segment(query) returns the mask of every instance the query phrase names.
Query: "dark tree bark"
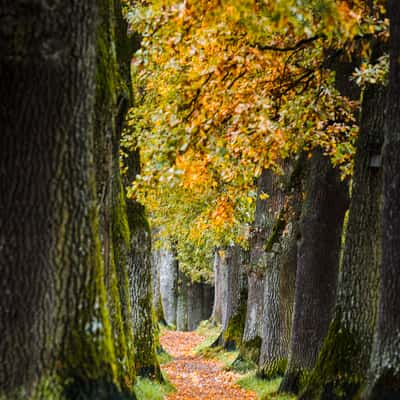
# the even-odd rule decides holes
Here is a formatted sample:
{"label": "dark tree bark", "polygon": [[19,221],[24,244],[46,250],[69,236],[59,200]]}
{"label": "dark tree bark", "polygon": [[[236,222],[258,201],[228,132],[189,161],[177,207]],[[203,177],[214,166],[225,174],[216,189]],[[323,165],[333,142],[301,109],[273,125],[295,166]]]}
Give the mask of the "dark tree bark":
{"label": "dark tree bark", "polygon": [[384,112],[386,100],[386,91],[383,86],[370,85],[364,90],[359,137],[357,144],[351,200],[342,262],[334,318],[331,324],[316,365],[301,399],[351,399],[355,396],[364,380],[368,369],[376,318],[378,296],[379,272],[381,257],[381,202],[382,176],[380,164],[380,155],[383,138]]}
{"label": "dark tree bark", "polygon": [[379,399],[384,400],[400,399],[400,317],[399,313],[400,305],[400,279],[399,275],[400,255],[400,214],[399,210],[400,192],[400,95],[400,9],[397,1],[389,0],[387,7],[387,14],[390,20],[390,37],[389,44],[390,68],[388,90],[388,98],[384,133],[385,141],[383,152],[383,205],[382,228],[382,264],[380,274],[380,299],[378,311],[377,331],[375,336],[374,349],[372,354],[369,381],[363,398],[371,400]]}
{"label": "dark tree bark", "polygon": [[130,243],[130,230],[128,224],[124,189],[122,183],[119,158],[120,139],[128,106],[131,102],[129,85],[130,79],[126,71],[130,64],[131,55],[137,45],[132,37],[128,37],[127,23],[123,19],[120,1],[108,0],[98,0],[100,21],[97,36],[97,54],[96,113],[95,128],[96,136],[95,147],[96,177],[100,222],[100,229],[105,281],[107,292],[107,302],[110,316],[115,356],[119,361],[116,366],[118,379],[122,387],[132,391],[135,377],[133,335],[127,266]]}
{"label": "dark tree bark", "polygon": [[176,318],[177,322],[177,330],[182,331],[191,331],[196,329],[201,321],[205,320],[210,318],[212,311],[214,295],[213,287],[209,283],[199,282],[193,282],[189,276],[185,272],[180,270],[179,272],[178,291],[177,314]]}
{"label": "dark tree bark", "polygon": [[[13,93],[6,108],[1,109],[0,119],[3,130],[0,149],[8,151],[1,159],[1,187],[10,182],[15,185],[1,203],[1,232],[11,245],[3,246],[0,255],[3,284],[7,293],[2,299],[0,310],[3,338],[1,342],[0,393],[10,399],[21,398],[109,399],[134,398],[120,379],[107,300],[105,274],[99,235],[99,222],[95,197],[96,188],[93,158],[93,124],[95,88],[100,86],[95,80],[96,16],[100,17],[110,30],[114,4],[110,2],[80,2],[72,1],[65,5],[58,2],[16,1],[1,7],[1,14],[5,21],[1,24],[0,45],[2,56],[0,71],[5,80],[0,88],[3,93]],[[110,137],[114,114],[114,105],[100,126],[96,115],[96,124],[101,127],[100,137]],[[96,66],[99,74],[104,60],[101,56]],[[114,38],[103,36],[109,46]],[[110,52],[107,60],[115,61],[115,55]]]}
{"label": "dark tree bark", "polygon": [[306,190],[306,196],[303,205],[300,223],[300,238],[298,250],[295,301],[288,364],[285,375],[280,387],[280,391],[297,392],[304,373],[313,368],[332,317],[335,301],[342,227],[345,212],[348,205],[347,185],[340,181],[340,172],[332,166],[329,158],[323,155],[321,150],[315,149],[309,162],[308,179]]}
{"label": "dark tree bark", "polygon": [[0,90],[7,103],[0,108],[0,122],[2,130],[0,137],[0,185],[2,189],[0,208],[0,262],[3,293],[0,304],[0,322],[2,337],[0,344],[0,392],[8,398],[17,398],[19,392],[27,399],[42,376],[53,370],[53,361],[59,357],[59,348],[66,349],[66,337],[71,328],[71,321],[81,321],[81,293],[98,271],[91,258],[96,236],[92,158],[92,127],[95,80],[95,25],[96,5],[94,1],[49,4],[32,0],[5,2],[1,5],[0,46],[1,57],[0,66],[1,81]]}
{"label": "dark tree bark", "polygon": [[265,202],[262,213],[264,220],[263,227],[260,231],[263,255],[261,259],[265,266],[264,312],[263,333],[258,372],[263,378],[271,378],[283,374],[286,366],[294,299],[297,257],[298,221],[300,214],[302,198],[304,165],[302,154],[297,161],[286,161],[283,165],[283,176],[278,176],[267,170],[263,174],[264,184],[263,182],[264,192],[269,193],[269,197]]}
{"label": "dark tree bark", "polygon": [[189,287],[188,294],[188,331],[194,330],[198,327],[201,321],[207,320],[211,317],[214,297],[214,288],[209,283],[203,282],[192,282]]}

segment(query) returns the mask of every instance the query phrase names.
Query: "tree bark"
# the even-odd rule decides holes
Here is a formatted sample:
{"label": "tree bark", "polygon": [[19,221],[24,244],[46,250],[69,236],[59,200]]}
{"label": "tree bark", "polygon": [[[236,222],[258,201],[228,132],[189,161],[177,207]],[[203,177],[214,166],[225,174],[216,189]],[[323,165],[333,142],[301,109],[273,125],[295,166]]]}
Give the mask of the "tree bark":
{"label": "tree bark", "polygon": [[165,318],[167,325],[175,327],[177,326],[177,312],[178,290],[178,263],[174,249],[171,246],[171,249],[162,248],[155,251],[155,257],[156,267],[159,272],[160,278],[160,294]]}
{"label": "tree bark", "polygon": [[212,315],[211,320],[218,324],[222,324],[222,321],[227,317],[223,314],[226,314],[226,306],[227,302],[226,298],[227,294],[227,266],[226,262],[225,251],[219,248],[215,250],[214,257],[214,285],[215,289],[214,294],[214,302]]}
{"label": "tree bark", "polygon": [[297,392],[304,374],[313,368],[332,317],[335,301],[340,247],[343,219],[348,203],[347,185],[340,181],[339,171],[332,166],[329,158],[323,155],[322,150],[316,149],[313,153],[309,165],[306,195],[303,205],[300,223],[300,238],[298,252],[295,299],[288,364],[285,375],[280,387],[280,391]]}
{"label": "tree bark", "polygon": [[220,343],[223,347],[229,350],[234,350],[239,348],[242,340],[246,313],[247,295],[247,279],[245,274],[244,265],[246,261],[246,255],[244,250],[238,245],[234,245],[226,249],[227,279],[226,309],[223,316],[222,327],[222,331]]}
{"label": "tree bark", "polygon": [[369,364],[376,319],[379,279],[379,270],[381,259],[381,206],[382,172],[380,165],[380,155],[383,142],[383,132],[386,91],[383,86],[369,85],[365,90],[363,97],[360,128],[356,152],[352,192],[349,214],[334,317],[317,362],[301,399],[350,399],[354,397],[365,380]]}
{"label": "tree bark", "polygon": [[[103,380],[113,385],[112,363],[113,353],[106,340],[110,337],[101,264],[98,260],[99,251],[93,161],[93,118],[95,87],[96,1],[71,1],[67,3],[30,1],[5,2],[1,7],[0,44],[0,72],[2,79],[0,90],[8,105],[0,108],[2,132],[0,140],[0,185],[2,189],[0,208],[0,258],[3,292],[0,304],[1,342],[0,393],[8,398],[29,398],[34,395],[39,397],[53,394],[64,387],[63,377],[77,377],[94,381]],[[60,388],[45,384],[55,372],[60,372]],[[85,356],[80,349],[86,337],[90,343]],[[92,358],[93,365],[82,363],[87,357]],[[58,363],[56,370],[54,362],[63,359],[61,372]]]}
{"label": "tree bark", "polygon": [[246,268],[247,272],[248,288],[247,309],[243,337],[238,358],[235,362],[239,367],[241,362],[247,363],[249,361],[258,365],[261,350],[264,309],[265,268],[265,252],[264,248],[265,242],[265,230],[268,218],[268,203],[262,196],[270,193],[270,172],[264,171],[258,180],[258,194],[256,204],[255,219],[251,230],[249,264]]}
{"label": "tree bark", "polygon": [[118,381],[123,388],[132,391],[135,378],[133,332],[129,291],[129,281],[127,268],[130,243],[130,231],[128,223],[124,187],[123,189],[120,167],[120,139],[128,106],[131,102],[130,77],[125,72],[130,63],[131,55],[136,46],[135,40],[127,34],[127,24],[123,19],[120,1],[108,0],[99,0],[99,14],[100,20],[98,31],[96,110],[95,130],[96,134],[95,148],[96,176],[100,222],[100,227],[105,283],[107,291],[107,302],[110,315],[115,356],[119,361],[116,366]]}
{"label": "tree bark", "polygon": [[259,361],[262,340],[263,334],[262,330],[263,326],[264,308],[264,294],[265,282],[264,275],[253,272],[248,272],[248,292],[246,312],[245,323],[242,342],[240,348],[239,359],[244,361],[248,360],[257,365]]}
{"label": "tree bark", "polygon": [[177,306],[176,327],[178,331],[189,331],[188,318],[188,301],[189,283],[189,279],[183,271],[179,270],[178,277],[179,275],[178,284],[178,293]]}
{"label": "tree bark", "polygon": [[153,294],[152,284],[151,263],[151,232],[145,215],[144,206],[133,200],[129,200],[127,204],[129,225],[132,235],[128,267],[130,284],[130,293],[134,331],[135,357],[136,370],[138,375],[161,381],[163,380],[157,356],[157,350],[160,346],[157,342],[157,330],[153,306],[152,294]]}
{"label": "tree bark", "polygon": [[[162,324],[167,325],[162,300],[160,284],[160,274],[161,250],[156,250],[152,249],[152,271],[153,293],[153,307],[155,311],[156,320]],[[154,238],[154,231],[153,236]]]}
{"label": "tree bark", "polygon": [[188,330],[191,331],[196,329],[199,325],[201,321],[208,320],[211,316],[213,304],[214,294],[214,288],[209,283],[203,282],[192,282],[189,287],[188,296]]}
{"label": "tree bark", "polygon": [[400,254],[400,214],[398,206],[400,199],[400,101],[399,97],[400,89],[400,9],[397,1],[389,0],[387,7],[387,14],[390,20],[390,37],[389,44],[390,66],[388,90],[388,98],[384,133],[385,139],[383,151],[383,203],[382,226],[382,264],[380,274],[380,297],[378,313],[377,329],[374,342],[368,383],[363,398],[371,400],[379,399],[386,400],[400,398],[400,353],[399,349],[400,327],[400,317],[399,313],[400,305],[400,280],[399,276]]}
{"label": "tree bark", "polygon": [[263,255],[260,259],[265,266],[264,313],[263,333],[258,372],[263,378],[272,378],[283,373],[286,366],[294,299],[297,255],[298,221],[300,214],[302,197],[304,165],[303,154],[296,160],[283,162],[283,176],[278,176],[269,171],[263,173],[265,181],[263,191],[269,194],[262,213],[264,217],[263,227],[260,232],[263,245],[262,249]]}

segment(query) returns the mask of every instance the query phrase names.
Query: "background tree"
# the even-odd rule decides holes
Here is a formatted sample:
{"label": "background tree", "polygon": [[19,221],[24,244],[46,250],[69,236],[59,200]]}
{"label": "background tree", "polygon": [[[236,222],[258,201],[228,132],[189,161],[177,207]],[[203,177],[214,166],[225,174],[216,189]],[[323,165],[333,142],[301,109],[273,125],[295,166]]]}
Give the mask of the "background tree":
{"label": "background tree", "polygon": [[399,62],[400,52],[400,9],[395,1],[390,0],[387,4],[387,14],[390,20],[390,29],[389,50],[390,62],[388,92],[388,98],[384,129],[385,141],[383,152],[384,165],[383,171],[382,263],[380,275],[380,298],[378,312],[377,329],[371,361],[370,376],[364,398],[373,399],[391,399],[400,396],[399,366],[400,364],[398,348],[399,333],[400,327],[398,309],[400,300],[397,294],[399,289],[399,277],[398,273],[399,257],[399,226],[400,222],[397,204],[399,199],[399,174],[400,110],[399,96],[400,86],[400,66]]}

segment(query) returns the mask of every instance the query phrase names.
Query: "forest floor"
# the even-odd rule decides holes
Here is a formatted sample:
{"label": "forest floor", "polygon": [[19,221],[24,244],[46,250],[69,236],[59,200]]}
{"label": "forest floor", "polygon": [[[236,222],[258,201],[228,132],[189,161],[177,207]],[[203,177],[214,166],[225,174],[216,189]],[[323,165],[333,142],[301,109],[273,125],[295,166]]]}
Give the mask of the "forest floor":
{"label": "forest floor", "polygon": [[195,353],[195,349],[207,338],[195,332],[187,332],[165,331],[161,337],[161,343],[163,347],[174,359],[170,362],[162,366],[163,371],[167,374],[168,378],[175,387],[176,391],[170,394],[166,399],[171,400],[256,400],[257,396],[255,392],[243,389],[236,384],[241,375],[231,371],[226,371],[224,363],[218,360],[206,358]]}

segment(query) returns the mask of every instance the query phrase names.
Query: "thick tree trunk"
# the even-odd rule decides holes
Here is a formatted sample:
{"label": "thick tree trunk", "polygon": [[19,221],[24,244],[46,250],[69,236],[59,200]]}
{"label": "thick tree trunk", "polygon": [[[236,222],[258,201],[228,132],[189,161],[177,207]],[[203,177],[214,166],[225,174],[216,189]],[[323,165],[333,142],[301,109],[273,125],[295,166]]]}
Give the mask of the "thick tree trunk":
{"label": "thick tree trunk", "polygon": [[[70,389],[73,385],[81,387],[81,398],[92,398],[95,391],[100,399],[114,392],[113,353],[103,277],[103,267],[100,261],[92,152],[93,148],[92,128],[95,80],[95,27],[96,5],[94,1],[71,1],[67,3],[56,2],[52,5],[32,0],[8,2],[1,6],[0,49],[2,56],[0,63],[1,84],[0,90],[8,105],[0,110],[2,133],[0,139],[0,184],[2,188],[0,229],[1,233],[0,258],[3,292],[0,304],[1,342],[0,393],[9,398],[29,398],[34,393],[39,399],[57,395],[56,391],[63,390],[66,397],[72,397]],[[59,373],[58,386],[50,384],[51,374]],[[54,360],[62,360],[55,369]]]}
{"label": "thick tree trunk", "polygon": [[303,206],[300,223],[300,230],[301,238],[299,244],[296,283],[295,301],[288,364],[285,375],[280,387],[281,391],[297,392],[303,375],[314,367],[317,357],[332,317],[335,301],[342,227],[345,212],[348,204],[347,185],[340,181],[339,171],[332,166],[329,158],[323,155],[321,150],[317,149],[313,153],[309,166],[305,200]]}
{"label": "thick tree trunk", "polygon": [[262,249],[264,253],[260,260],[264,260],[265,269],[264,312],[263,333],[258,372],[263,378],[270,378],[283,374],[286,367],[294,298],[297,256],[298,221],[301,208],[303,180],[303,155],[297,161],[284,163],[284,176],[277,176],[268,171],[264,171],[265,187],[264,192],[268,193],[269,197],[265,202],[263,214],[264,218],[263,228],[260,232],[263,245]]}
{"label": "thick tree trunk", "polygon": [[382,265],[380,275],[380,298],[377,327],[371,361],[371,368],[369,380],[366,391],[363,397],[370,400],[390,400],[400,398],[400,292],[400,278],[399,274],[400,258],[400,214],[399,210],[400,192],[400,100],[400,10],[398,2],[394,0],[389,0],[387,8],[390,25],[390,39],[389,44],[390,66],[387,109],[384,133],[385,139],[383,154],[384,163],[383,170],[383,201],[382,240]]}
{"label": "thick tree trunk", "polygon": [[352,399],[358,391],[365,378],[369,363],[375,326],[378,297],[379,271],[381,256],[381,203],[382,175],[380,165],[380,154],[383,141],[383,131],[386,91],[383,86],[371,85],[366,88],[363,96],[360,131],[358,140],[350,208],[334,318],[331,324],[316,365],[301,399]]}

